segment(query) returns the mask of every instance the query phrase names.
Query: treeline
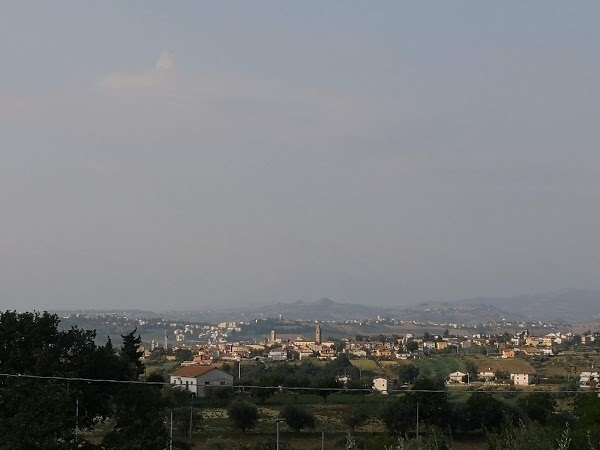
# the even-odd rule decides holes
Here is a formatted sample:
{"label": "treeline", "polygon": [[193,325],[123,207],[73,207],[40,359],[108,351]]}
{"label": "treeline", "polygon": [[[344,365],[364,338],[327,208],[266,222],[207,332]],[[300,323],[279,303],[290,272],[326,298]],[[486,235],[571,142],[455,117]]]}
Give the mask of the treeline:
{"label": "treeline", "polygon": [[[266,364],[262,362],[255,362],[247,364],[243,364],[240,371],[237,362],[233,365],[224,364],[222,368],[233,375],[242,375],[235,381],[238,386],[254,386],[245,390],[258,400],[263,401],[282,387],[292,391],[296,388],[300,392],[311,392],[322,396],[325,402],[328,396],[345,388],[350,389],[349,392],[360,393],[352,390],[359,389],[370,390],[372,385],[372,377],[367,376],[362,377],[359,369],[351,363],[347,356],[343,354],[324,365],[318,365],[309,360],[296,364],[281,363],[277,364]],[[346,380],[346,384],[341,380]]]}
{"label": "treeline", "polygon": [[[121,345],[116,350],[109,337],[104,345],[95,345],[95,332],[74,327],[68,330],[59,330],[59,317],[48,313],[18,313],[9,311],[0,314],[0,417],[0,450],[43,449],[49,450],[90,449],[114,450],[119,449],[165,449],[168,443],[168,436],[165,424],[165,409],[169,402],[163,393],[162,386],[125,383],[129,381],[137,381],[144,370],[140,358],[140,337],[135,335],[135,330],[123,336]],[[94,430],[100,423],[109,429],[104,432],[101,443],[94,444],[81,437],[82,432]],[[116,382],[64,381],[56,377],[111,380]]]}

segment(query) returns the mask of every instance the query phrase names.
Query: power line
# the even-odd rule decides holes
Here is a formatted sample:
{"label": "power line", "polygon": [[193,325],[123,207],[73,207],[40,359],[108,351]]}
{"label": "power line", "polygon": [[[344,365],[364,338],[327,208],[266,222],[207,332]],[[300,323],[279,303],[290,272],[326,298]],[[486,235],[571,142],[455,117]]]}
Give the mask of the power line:
{"label": "power line", "polygon": [[[187,386],[179,383],[156,381],[122,380],[56,376],[46,376],[22,374],[18,374],[0,373],[0,377],[36,380],[97,383],[130,384],[152,386],[169,386],[180,387]],[[387,393],[446,393],[450,394],[457,393],[480,393],[503,394],[526,394],[536,392],[536,393],[559,394],[578,394],[594,392],[594,391],[573,390],[553,391],[530,391],[514,389],[508,390],[502,389],[492,390],[488,389],[462,390],[458,391],[421,389],[388,389]],[[285,390],[308,391],[362,392],[367,393],[371,393],[376,392],[372,389],[368,388],[330,388],[308,387],[278,386],[242,385],[229,386],[203,385],[197,385],[204,387],[229,387],[243,389],[266,389],[283,391]],[[197,386],[194,384],[188,386],[191,386]]]}

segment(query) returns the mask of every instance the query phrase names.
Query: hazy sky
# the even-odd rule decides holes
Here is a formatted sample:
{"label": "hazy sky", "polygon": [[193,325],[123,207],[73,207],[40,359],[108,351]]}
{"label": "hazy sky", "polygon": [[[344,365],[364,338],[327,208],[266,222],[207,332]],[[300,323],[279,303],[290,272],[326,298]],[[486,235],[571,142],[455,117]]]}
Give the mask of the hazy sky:
{"label": "hazy sky", "polygon": [[512,295],[570,288],[600,289],[600,1],[320,1],[158,2],[146,1],[3,2],[0,25],[0,279],[2,308],[202,308],[330,298],[345,302],[393,305],[485,295]]}

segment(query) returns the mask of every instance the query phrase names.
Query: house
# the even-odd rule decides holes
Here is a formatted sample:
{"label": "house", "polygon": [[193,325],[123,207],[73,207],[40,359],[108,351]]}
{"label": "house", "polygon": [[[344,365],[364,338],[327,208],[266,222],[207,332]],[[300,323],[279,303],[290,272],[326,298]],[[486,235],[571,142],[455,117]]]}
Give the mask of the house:
{"label": "house", "polygon": [[233,376],[213,366],[189,365],[190,366],[181,367],[170,375],[170,381],[173,387],[185,389],[199,397],[205,397],[208,388],[215,387],[233,387]]}
{"label": "house", "polygon": [[373,351],[374,356],[378,358],[391,358],[392,356],[392,351],[388,348],[383,347],[377,349]]}
{"label": "house", "polygon": [[436,348],[436,343],[432,341],[424,341],[426,342],[422,342],[422,349],[425,350],[431,350]]}
{"label": "house", "polygon": [[511,372],[510,377],[512,381],[515,386],[528,386],[532,384],[534,379],[534,375],[527,373],[512,373]]}
{"label": "house", "polygon": [[597,386],[600,382],[600,373],[596,370],[589,370],[587,371],[582,371],[580,375],[580,386],[583,387]]}
{"label": "house", "polygon": [[502,350],[502,355],[500,356],[504,359],[511,359],[515,357],[515,351],[512,349],[504,349],[506,350]]}
{"label": "house", "polygon": [[334,359],[337,357],[337,353],[334,348],[331,348],[323,346],[323,347],[319,352],[319,358],[324,359]]}
{"label": "house", "polygon": [[442,350],[446,350],[448,348],[449,344],[447,341],[437,341],[435,345],[437,350],[442,351]]}
{"label": "house", "polygon": [[375,378],[373,381],[373,390],[377,391],[383,394],[388,394],[389,390],[392,390],[394,387],[392,381],[385,378]]}
{"label": "house", "polygon": [[274,361],[286,361],[288,360],[288,356],[287,351],[282,348],[278,348],[269,351],[268,358]]}
{"label": "house", "polygon": [[528,346],[529,347],[522,347],[520,350],[520,352],[528,356],[537,356],[542,354],[542,352],[540,349]]}
{"label": "house", "polygon": [[209,365],[212,361],[212,357],[210,355],[203,353],[200,354],[195,356],[194,355],[193,361],[194,363],[201,364]]}
{"label": "house", "polygon": [[450,373],[449,376],[449,382],[452,383],[457,383],[461,384],[465,383],[468,379],[468,374],[460,372],[461,371],[455,371],[457,372]]}
{"label": "house", "polygon": [[487,381],[492,380],[496,377],[496,372],[492,369],[494,368],[488,368],[479,372],[478,376],[480,379],[489,380]]}

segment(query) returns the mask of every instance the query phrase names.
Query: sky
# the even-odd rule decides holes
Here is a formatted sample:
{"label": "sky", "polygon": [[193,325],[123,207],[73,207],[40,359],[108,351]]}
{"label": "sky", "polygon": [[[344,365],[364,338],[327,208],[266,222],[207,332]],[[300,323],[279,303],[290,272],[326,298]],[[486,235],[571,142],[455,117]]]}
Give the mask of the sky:
{"label": "sky", "polygon": [[0,154],[0,307],[23,309],[198,309],[269,304],[326,297],[341,302],[394,306],[481,296],[507,296],[567,289],[600,289],[600,26],[600,3],[593,1],[377,1],[279,1],[177,2],[109,1],[5,2],[0,17]]}

